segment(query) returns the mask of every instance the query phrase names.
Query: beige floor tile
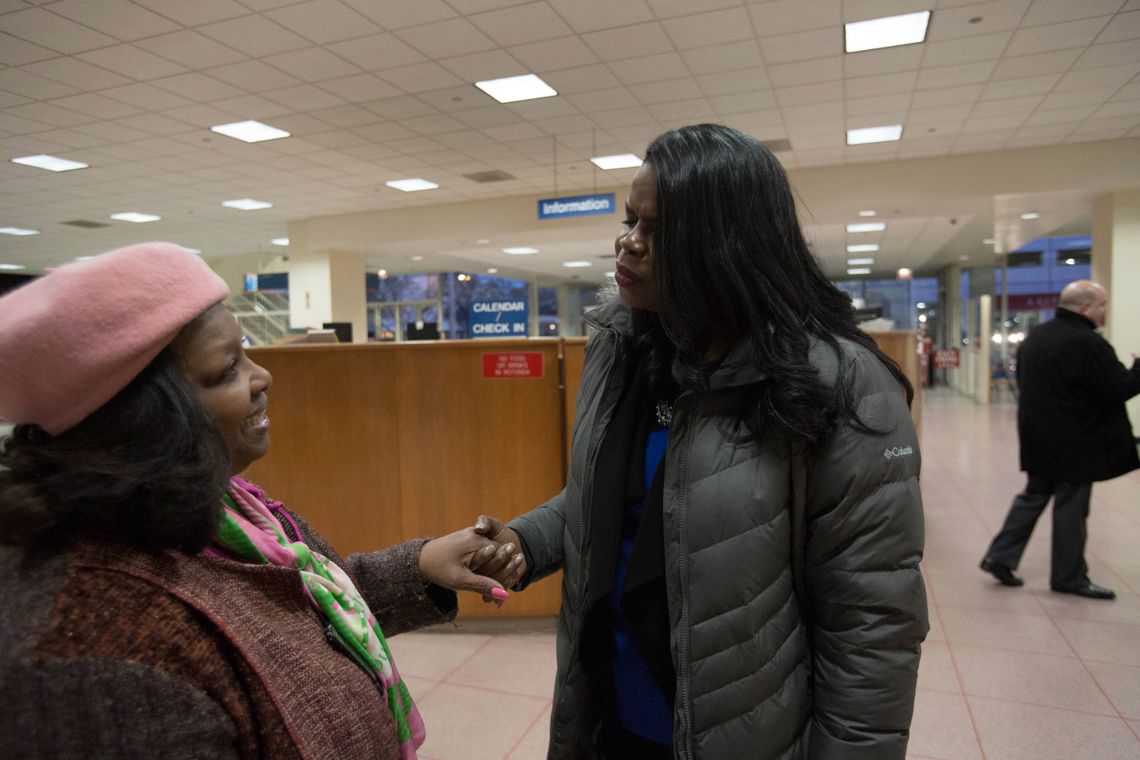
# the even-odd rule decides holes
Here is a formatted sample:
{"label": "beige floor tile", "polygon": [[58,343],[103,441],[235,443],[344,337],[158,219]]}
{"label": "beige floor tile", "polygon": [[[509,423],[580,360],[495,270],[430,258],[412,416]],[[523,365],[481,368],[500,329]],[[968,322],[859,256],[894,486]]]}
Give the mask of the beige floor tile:
{"label": "beige floor tile", "polygon": [[[1061,594],[1049,591],[1032,591],[1038,602],[1048,615],[1054,618],[1066,618],[1090,620],[1140,625],[1140,596],[1130,590],[1120,583],[1114,583],[1118,598],[1109,603],[1099,600],[1091,600],[1067,594]],[[1107,585],[1114,582],[1105,577],[1102,582]]]}
{"label": "beige floor tile", "polygon": [[481,647],[489,643],[493,637],[484,634],[440,633],[429,631],[400,634],[388,643],[402,675],[416,676],[440,681],[462,664]]}
{"label": "beige floor tile", "polygon": [[960,608],[940,608],[946,640],[953,646],[961,644],[1002,649],[1060,655],[1071,655],[1072,651],[1059,631],[1044,613],[1035,614],[988,611],[983,612]]}
{"label": "beige floor tile", "polygon": [[491,688],[508,692],[546,698],[550,698],[553,693],[556,667],[555,638],[552,633],[533,637],[499,636],[466,661],[448,677],[447,682],[452,683]]}
{"label": "beige floor tile", "polygon": [[549,699],[509,694],[443,682],[419,702],[427,726],[427,740],[423,748],[423,754],[443,760],[502,760],[520,741],[549,704]]}
{"label": "beige floor tile", "polygon": [[531,727],[514,748],[505,760],[546,760],[549,737],[549,725],[551,708],[547,707],[535,720]]}
{"label": "beige floor tile", "polygon": [[1122,718],[1082,713],[1062,709],[973,697],[970,700],[987,760],[1131,760],[1140,754],[1140,743]]}
{"label": "beige floor tile", "polygon": [[1085,661],[1089,671],[1115,707],[1126,718],[1140,721],[1140,668],[1113,664]]}
{"label": "beige floor tile", "polygon": [[982,756],[977,737],[973,728],[963,695],[921,690],[917,693],[908,752],[915,755],[939,758],[946,760],[981,760]]}
{"label": "beige floor tile", "polygon": [[976,568],[973,575],[950,574],[933,572],[927,574],[928,585],[940,606],[968,608],[974,610],[989,610],[1003,612],[1023,612],[1037,615],[1042,611],[1042,607],[1035,597],[1024,589],[1004,586],[999,583],[990,575]]}
{"label": "beige floor tile", "polygon": [[[1057,618],[1056,623],[1079,656],[1087,660],[1136,666],[1140,666],[1140,625],[1094,621]],[[1089,603],[1112,604],[1113,602],[1089,600]]]}
{"label": "beige floor tile", "polygon": [[1116,710],[1080,661],[1074,656],[1059,656],[954,645],[954,657],[967,697],[979,696],[1117,716]]}
{"label": "beige floor tile", "polygon": [[918,687],[923,689],[961,694],[961,688],[948,647],[944,642],[927,640],[923,645],[918,677]]}

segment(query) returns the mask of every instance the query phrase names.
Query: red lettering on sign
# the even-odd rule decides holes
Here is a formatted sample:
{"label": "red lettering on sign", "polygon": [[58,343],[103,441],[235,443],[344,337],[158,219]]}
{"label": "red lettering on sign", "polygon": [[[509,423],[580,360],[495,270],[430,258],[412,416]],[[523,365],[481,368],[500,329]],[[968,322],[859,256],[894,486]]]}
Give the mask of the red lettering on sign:
{"label": "red lettering on sign", "polygon": [[959,349],[939,349],[934,351],[933,357],[934,359],[934,366],[936,369],[949,368],[958,368],[960,360]]}
{"label": "red lettering on sign", "polygon": [[527,378],[536,377],[540,378],[544,376],[544,354],[540,352],[521,352],[517,353],[482,353],[483,373],[483,378]]}

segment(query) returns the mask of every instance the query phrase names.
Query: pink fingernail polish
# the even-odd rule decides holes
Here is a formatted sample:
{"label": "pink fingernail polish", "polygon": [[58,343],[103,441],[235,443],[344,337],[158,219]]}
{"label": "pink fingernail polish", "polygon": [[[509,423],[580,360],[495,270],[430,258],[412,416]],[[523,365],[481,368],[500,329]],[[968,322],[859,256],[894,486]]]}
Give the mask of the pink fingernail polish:
{"label": "pink fingernail polish", "polygon": [[491,592],[492,597],[499,600],[504,600],[508,599],[510,595],[505,589],[499,588],[494,588]]}

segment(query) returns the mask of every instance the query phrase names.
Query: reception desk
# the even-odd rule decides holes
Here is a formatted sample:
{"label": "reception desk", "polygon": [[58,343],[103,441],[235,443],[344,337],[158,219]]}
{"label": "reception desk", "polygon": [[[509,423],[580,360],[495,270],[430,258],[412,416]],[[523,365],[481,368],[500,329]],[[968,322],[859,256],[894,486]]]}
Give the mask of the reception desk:
{"label": "reception desk", "polygon": [[[308,519],[342,554],[377,549],[417,536],[440,535],[471,525],[480,513],[507,520],[538,505],[560,491],[565,479],[577,392],[584,358],[585,338],[450,341],[355,345],[308,345],[250,349],[250,356],[274,375],[269,408],[272,441],[268,455],[250,468],[246,475]],[[555,574],[515,596],[500,610],[469,594],[461,594],[461,617],[553,615],[558,611],[561,574]],[[913,332],[875,334],[882,349],[900,363],[916,386],[916,425],[922,410]]]}

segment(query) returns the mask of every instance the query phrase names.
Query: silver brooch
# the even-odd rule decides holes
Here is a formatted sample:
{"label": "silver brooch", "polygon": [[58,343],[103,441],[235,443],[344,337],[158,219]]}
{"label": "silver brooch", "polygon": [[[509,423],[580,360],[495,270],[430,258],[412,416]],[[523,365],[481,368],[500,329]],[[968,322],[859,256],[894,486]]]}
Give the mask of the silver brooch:
{"label": "silver brooch", "polygon": [[670,428],[673,418],[673,405],[664,401],[659,401],[656,406],[656,420],[658,424],[666,428]]}

